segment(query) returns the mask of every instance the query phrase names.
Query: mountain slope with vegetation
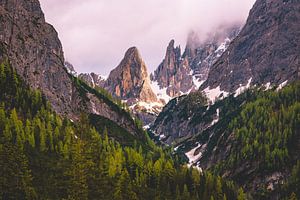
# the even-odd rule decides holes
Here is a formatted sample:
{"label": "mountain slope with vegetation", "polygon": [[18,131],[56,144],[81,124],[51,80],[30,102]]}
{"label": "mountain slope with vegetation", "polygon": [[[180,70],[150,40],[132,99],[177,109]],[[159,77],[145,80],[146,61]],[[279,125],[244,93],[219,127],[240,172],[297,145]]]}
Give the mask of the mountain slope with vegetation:
{"label": "mountain slope with vegetation", "polygon": [[167,153],[156,147],[146,152],[140,146],[128,147],[122,147],[118,142],[108,137],[106,129],[100,134],[91,125],[87,116],[82,114],[80,121],[75,124],[67,119],[63,119],[52,110],[50,105],[40,92],[30,90],[6,60],[0,66],[0,86],[1,90],[0,97],[0,177],[0,198],[5,199],[123,199],[210,199],[240,199],[246,196],[242,189],[238,189],[232,182],[225,182],[222,178],[207,172],[202,173],[197,169],[182,166]]}
{"label": "mountain slope with vegetation", "polygon": [[[298,173],[297,163],[299,162],[300,120],[300,82],[295,82],[280,90],[274,88],[265,92],[265,88],[254,88],[249,90],[237,97],[232,95],[222,100],[217,101],[214,105],[208,106],[204,104],[199,104],[192,112],[188,113],[184,110],[174,112],[179,116],[183,116],[187,113],[185,118],[189,119],[188,123],[191,130],[196,131],[188,137],[175,142],[177,154],[186,153],[190,160],[190,165],[196,165],[205,170],[210,170],[214,173],[235,181],[253,195],[254,199],[280,199],[295,192],[299,197],[299,189],[297,189],[300,180],[296,178]],[[182,101],[176,103],[182,107],[195,104],[190,102],[181,100]],[[210,125],[200,128],[196,127],[202,124]],[[188,153],[193,151],[192,158]],[[188,96],[184,99],[193,99]],[[294,188],[287,191],[286,188]],[[163,118],[171,117],[167,115]],[[218,118],[215,117],[218,112]]]}
{"label": "mountain slope with vegetation", "polygon": [[[215,171],[233,179],[250,190],[255,191],[261,195],[276,193],[291,174],[292,168],[299,161],[300,123],[300,82],[289,85],[279,91],[270,91],[266,92],[258,91],[253,91],[251,95],[256,99],[241,104],[241,111],[232,119],[227,127],[223,129],[222,135],[218,138],[212,138],[211,141],[217,141],[215,147],[204,156],[200,163],[207,163],[209,167],[214,169]],[[209,142],[207,146],[212,146]]]}

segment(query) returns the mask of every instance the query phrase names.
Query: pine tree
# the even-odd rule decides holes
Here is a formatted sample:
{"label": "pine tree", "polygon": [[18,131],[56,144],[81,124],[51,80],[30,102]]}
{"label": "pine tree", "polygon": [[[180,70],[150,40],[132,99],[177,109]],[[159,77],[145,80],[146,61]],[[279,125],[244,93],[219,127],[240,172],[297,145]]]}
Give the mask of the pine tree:
{"label": "pine tree", "polygon": [[184,187],[182,195],[182,200],[189,200],[190,198],[190,194],[188,190],[187,185],[184,185]]}
{"label": "pine tree", "polygon": [[36,199],[36,194],[34,189],[32,186],[32,178],[31,173],[28,166],[28,161],[26,157],[21,150],[9,142],[5,142],[5,143],[1,145],[0,152],[0,196],[4,199],[24,199],[22,198],[31,199]]}
{"label": "pine tree", "polygon": [[246,196],[242,188],[241,187],[238,191],[238,193],[237,200],[246,200]]}
{"label": "pine tree", "polygon": [[216,199],[217,200],[222,200],[223,198],[222,185],[221,181],[221,177],[218,176],[216,180],[215,191],[216,197],[215,195]]}
{"label": "pine tree", "polygon": [[71,148],[70,167],[67,171],[66,174],[69,178],[68,191],[68,198],[71,199],[76,199],[87,200],[88,198],[88,193],[87,176],[86,172],[87,168],[87,162],[84,157],[82,146],[83,148],[83,146],[82,142],[78,141],[78,142],[74,143]]}
{"label": "pine tree", "polygon": [[181,200],[181,196],[179,187],[177,184],[176,189],[175,196],[176,194],[175,200]]}
{"label": "pine tree", "polygon": [[294,192],[290,195],[289,200],[297,200],[297,197],[295,193]]}
{"label": "pine tree", "polygon": [[115,188],[114,195],[114,199],[117,200],[134,200],[138,199],[136,194],[133,190],[131,180],[130,182],[130,177],[128,172],[125,168],[122,172],[120,177]]}

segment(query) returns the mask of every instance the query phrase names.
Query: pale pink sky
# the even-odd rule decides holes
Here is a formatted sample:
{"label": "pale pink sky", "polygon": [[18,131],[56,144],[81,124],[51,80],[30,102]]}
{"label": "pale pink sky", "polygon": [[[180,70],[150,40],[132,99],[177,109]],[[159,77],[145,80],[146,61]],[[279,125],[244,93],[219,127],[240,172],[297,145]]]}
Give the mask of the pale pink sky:
{"label": "pale pink sky", "polygon": [[154,70],[163,59],[168,42],[173,39],[184,48],[186,42],[187,34],[192,30],[197,31],[203,38],[206,34],[224,23],[245,22],[249,12],[255,0],[40,0],[47,21],[55,27],[63,44],[66,59],[72,63],[77,71],[82,72],[94,72],[106,75],[115,67],[117,66],[123,57],[126,50],[132,46],[136,46],[139,50],[148,67],[150,72]]}

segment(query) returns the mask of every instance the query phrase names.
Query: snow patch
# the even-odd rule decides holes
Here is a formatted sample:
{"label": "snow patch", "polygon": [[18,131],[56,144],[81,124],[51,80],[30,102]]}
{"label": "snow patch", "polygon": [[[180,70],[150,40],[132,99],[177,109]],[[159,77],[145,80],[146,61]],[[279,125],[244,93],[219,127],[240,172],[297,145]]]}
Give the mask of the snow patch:
{"label": "snow patch", "polygon": [[265,89],[266,92],[268,90],[271,89],[271,83],[269,82],[264,85]]}
{"label": "snow patch", "polygon": [[143,126],[144,131],[145,130],[148,130],[150,127],[150,125],[147,125]]}
{"label": "snow patch", "polygon": [[162,140],[166,138],[167,137],[163,134],[162,134],[160,135],[159,136],[159,140]]}
{"label": "snow patch", "polygon": [[70,69],[69,67],[65,66],[66,69],[68,73],[74,76],[74,77],[78,77],[78,76],[77,72]]}
{"label": "snow patch", "polygon": [[219,108],[216,110],[217,114],[217,118],[212,121],[211,126],[215,125],[219,120],[220,112]]}
{"label": "snow patch", "polygon": [[161,88],[158,83],[157,81],[152,82],[151,80],[151,87],[154,92],[157,96],[158,98],[163,100],[167,103],[172,99],[167,93],[167,88]]}
{"label": "snow patch", "polygon": [[194,164],[201,158],[202,154],[201,150],[196,156],[195,154],[196,150],[200,148],[201,146],[201,144],[198,144],[197,147],[194,148],[188,152],[187,152],[184,154],[188,157],[189,161],[188,167],[190,167]]}
{"label": "snow patch", "polygon": [[180,147],[183,145],[179,145],[173,149],[175,150],[173,151],[177,151],[179,148]]}
{"label": "snow patch", "polygon": [[224,52],[227,48],[228,44],[231,40],[228,38],[227,37],[223,43],[221,43],[221,44],[216,51],[217,52],[221,51]]}
{"label": "snow patch", "polygon": [[201,87],[200,86],[205,82],[204,80],[200,81],[196,76],[191,77],[193,78],[193,82],[197,89]]}
{"label": "snow patch", "polygon": [[240,87],[235,91],[235,93],[234,97],[236,97],[243,93],[243,92],[249,88],[250,88],[250,87],[252,80],[252,76],[248,81],[247,85],[246,86],[242,86],[240,83]]}
{"label": "snow patch", "polygon": [[138,106],[143,108],[146,109],[147,113],[153,114],[156,115],[160,112],[161,112],[161,111],[164,106],[164,104],[163,103],[155,102],[144,102],[140,101],[135,104],[131,105],[129,108],[132,110],[134,110],[135,107]]}
{"label": "snow patch", "polygon": [[93,77],[92,78],[91,74],[88,74],[89,77],[91,81],[92,85],[92,87],[95,87],[95,83]]}
{"label": "snow patch", "polygon": [[279,91],[280,90],[287,85],[288,81],[287,79],[286,81],[285,81],[278,86],[276,90]]}
{"label": "snow patch", "polygon": [[223,98],[227,97],[229,94],[228,92],[224,91],[223,92],[220,88],[220,86],[217,87],[213,89],[210,89],[209,87],[205,89],[204,88],[204,92],[209,100],[213,103],[220,97]]}

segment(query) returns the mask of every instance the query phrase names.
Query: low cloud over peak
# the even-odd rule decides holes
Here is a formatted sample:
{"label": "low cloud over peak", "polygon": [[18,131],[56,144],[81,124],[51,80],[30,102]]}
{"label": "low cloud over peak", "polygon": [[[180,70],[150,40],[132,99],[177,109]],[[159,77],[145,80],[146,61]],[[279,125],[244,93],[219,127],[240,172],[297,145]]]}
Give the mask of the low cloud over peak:
{"label": "low cloud over peak", "polygon": [[175,39],[176,43],[184,47],[188,35],[192,30],[198,33],[200,40],[204,40],[207,35],[219,27],[224,24],[229,24],[244,23],[253,4],[254,0],[158,0],[89,0],[41,0],[41,4],[46,16],[47,21],[54,25],[58,32],[64,48],[66,58],[74,65],[77,71],[82,72],[89,72],[93,71],[97,73],[108,74],[110,70],[117,66],[127,49],[132,46],[136,46],[140,49],[141,54],[151,71],[155,69],[163,58],[168,43],[171,39]]}

